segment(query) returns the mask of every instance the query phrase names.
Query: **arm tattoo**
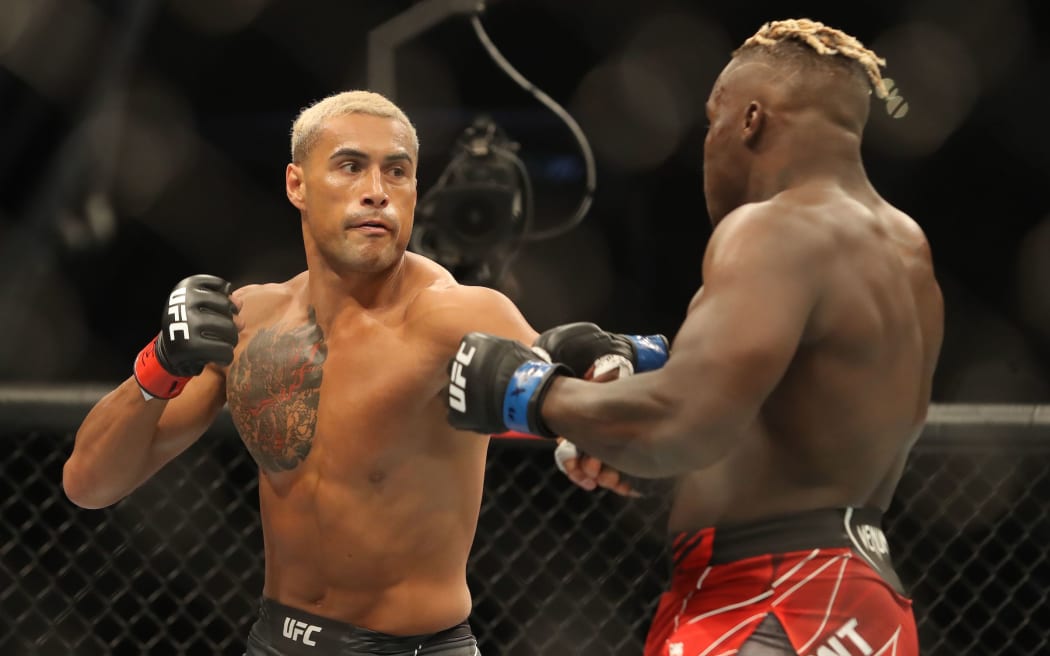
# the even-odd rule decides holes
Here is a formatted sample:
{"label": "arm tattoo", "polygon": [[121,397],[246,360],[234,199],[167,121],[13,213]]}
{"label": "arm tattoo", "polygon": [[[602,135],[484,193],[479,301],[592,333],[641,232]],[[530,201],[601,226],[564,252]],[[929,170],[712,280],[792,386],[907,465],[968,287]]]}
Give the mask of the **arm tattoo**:
{"label": "arm tattoo", "polygon": [[263,469],[274,471],[290,471],[304,460],[310,451],[316,426],[323,368],[328,353],[323,332],[316,322],[315,310],[310,306],[307,321],[304,325],[289,328],[280,324],[258,331],[230,369],[231,393],[229,397],[230,411],[243,440],[254,458]]}

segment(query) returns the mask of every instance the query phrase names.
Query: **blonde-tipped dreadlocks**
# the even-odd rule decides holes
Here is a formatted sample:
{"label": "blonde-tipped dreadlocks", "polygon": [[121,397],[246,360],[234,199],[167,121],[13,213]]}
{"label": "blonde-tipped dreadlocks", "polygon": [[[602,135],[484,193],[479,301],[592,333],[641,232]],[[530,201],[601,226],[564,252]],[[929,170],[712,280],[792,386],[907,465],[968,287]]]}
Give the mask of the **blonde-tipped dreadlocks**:
{"label": "blonde-tipped dreadlocks", "polygon": [[858,39],[837,29],[829,27],[819,22],[804,18],[768,22],[742,44],[733,54],[756,47],[771,47],[788,40],[794,40],[808,46],[821,55],[839,55],[855,61],[863,67],[878,98],[887,98],[888,91],[883,81],[880,68],[886,65],[885,60],[863,45]]}

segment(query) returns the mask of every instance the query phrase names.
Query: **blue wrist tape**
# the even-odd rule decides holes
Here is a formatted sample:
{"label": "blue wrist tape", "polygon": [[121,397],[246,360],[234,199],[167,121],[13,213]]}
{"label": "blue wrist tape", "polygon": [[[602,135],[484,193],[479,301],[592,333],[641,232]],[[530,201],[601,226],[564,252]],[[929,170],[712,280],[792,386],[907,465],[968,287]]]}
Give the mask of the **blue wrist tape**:
{"label": "blue wrist tape", "polygon": [[533,433],[529,426],[528,419],[528,411],[529,403],[546,374],[551,370],[554,365],[540,361],[527,361],[518,367],[512,375],[506,389],[503,404],[503,417],[506,427],[510,430],[526,433]]}
{"label": "blue wrist tape", "polygon": [[669,357],[667,340],[661,335],[642,336],[635,335],[625,335],[634,344],[637,361],[635,368],[636,373],[655,370],[663,367]]}

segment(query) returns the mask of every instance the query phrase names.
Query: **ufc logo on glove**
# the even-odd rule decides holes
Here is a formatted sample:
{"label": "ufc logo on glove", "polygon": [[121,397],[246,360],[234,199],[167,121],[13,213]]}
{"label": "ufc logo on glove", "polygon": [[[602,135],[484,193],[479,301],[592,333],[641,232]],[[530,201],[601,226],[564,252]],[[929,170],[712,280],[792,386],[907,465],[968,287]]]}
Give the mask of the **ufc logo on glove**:
{"label": "ufc logo on glove", "polygon": [[188,327],[186,307],[185,301],[186,295],[186,287],[181,287],[174,290],[170,293],[167,313],[172,316],[172,322],[169,326],[169,339],[175,340],[176,332],[182,332],[182,339],[189,339],[190,335]]}
{"label": "ufc logo on glove", "polygon": [[452,364],[450,373],[449,404],[451,408],[460,412],[466,412],[465,388],[466,380],[463,375],[463,369],[468,366],[473,358],[476,351],[476,347],[470,347],[469,351],[465,351],[466,344],[461,343],[460,347]]}

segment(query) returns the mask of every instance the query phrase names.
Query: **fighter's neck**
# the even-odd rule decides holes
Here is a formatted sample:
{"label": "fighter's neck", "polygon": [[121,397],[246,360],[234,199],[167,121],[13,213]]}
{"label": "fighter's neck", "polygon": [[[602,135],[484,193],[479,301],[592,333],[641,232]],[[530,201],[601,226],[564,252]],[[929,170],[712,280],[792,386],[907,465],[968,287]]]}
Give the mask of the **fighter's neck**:
{"label": "fighter's neck", "polygon": [[859,137],[836,134],[824,139],[816,138],[812,135],[794,138],[783,138],[770,148],[753,166],[749,176],[747,194],[749,202],[765,201],[786,190],[818,181],[832,181],[847,189],[868,189],[870,185],[862,162]]}
{"label": "fighter's neck", "polygon": [[380,310],[397,304],[401,298],[406,276],[407,257],[403,256],[395,265],[381,272],[371,273],[339,273],[323,265],[310,266],[308,270],[307,297],[308,302],[315,310],[319,325],[326,325],[339,314],[347,310]]}

